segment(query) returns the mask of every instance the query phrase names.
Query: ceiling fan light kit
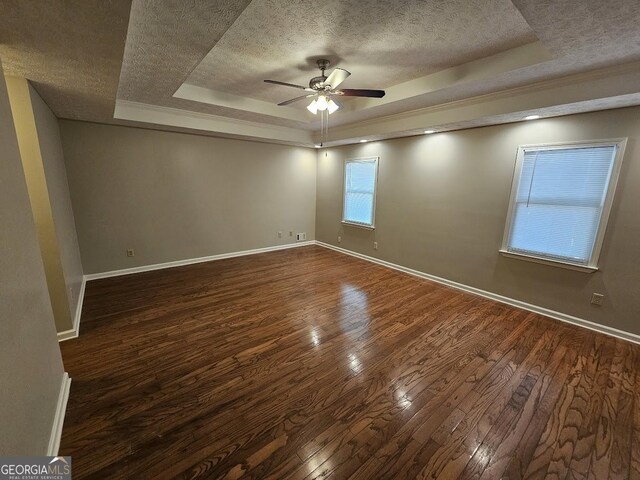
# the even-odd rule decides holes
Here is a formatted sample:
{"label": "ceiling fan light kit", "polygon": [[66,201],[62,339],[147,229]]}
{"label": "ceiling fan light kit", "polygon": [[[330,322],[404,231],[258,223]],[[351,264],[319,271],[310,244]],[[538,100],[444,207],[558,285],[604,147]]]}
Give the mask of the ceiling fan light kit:
{"label": "ceiling fan light kit", "polygon": [[320,76],[313,77],[309,82],[309,87],[275,80],[263,80],[267,83],[289,87],[304,90],[307,94],[284,101],[278,104],[280,106],[285,106],[305,99],[312,98],[311,103],[306,107],[308,111],[315,115],[321,112],[321,137],[323,141],[320,143],[321,147],[328,136],[328,116],[338,110],[342,106],[331,97],[333,96],[346,96],[376,98],[382,98],[385,94],[385,90],[357,89],[338,89],[337,87],[349,77],[351,73],[344,69],[336,68],[326,77],[325,72],[330,63],[327,59],[319,59],[316,63],[321,72]]}
{"label": "ceiling fan light kit", "polygon": [[278,106],[285,106],[303,99],[314,98],[306,108],[312,113],[316,115],[318,111],[327,111],[332,114],[339,109],[340,105],[331,98],[331,96],[347,96],[377,98],[382,98],[385,94],[384,90],[356,89],[338,89],[337,87],[352,74],[348,71],[340,68],[336,68],[326,77],[325,72],[330,63],[327,59],[319,59],[316,63],[321,71],[321,75],[312,78],[309,82],[309,87],[273,80],[265,80],[266,83],[290,87],[304,90],[311,93],[279,103]]}
{"label": "ceiling fan light kit", "polygon": [[328,104],[326,96],[321,94],[322,95],[319,95],[316,101],[316,105],[318,110],[322,111],[327,110],[328,106]]}

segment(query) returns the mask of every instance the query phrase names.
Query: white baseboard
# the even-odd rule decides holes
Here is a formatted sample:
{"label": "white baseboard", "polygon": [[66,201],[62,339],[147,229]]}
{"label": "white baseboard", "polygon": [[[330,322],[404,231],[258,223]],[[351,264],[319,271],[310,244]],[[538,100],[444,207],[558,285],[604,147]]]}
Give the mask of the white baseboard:
{"label": "white baseboard", "polygon": [[67,372],[64,372],[60,388],[57,405],[47,451],[47,456],[57,456],[59,450],[67,404],[69,397],[71,380]]}
{"label": "white baseboard", "polygon": [[58,332],[57,337],[59,342],[79,337],[79,329],[81,316],[84,297],[85,288],[86,284],[86,275],[82,280],[80,290],[78,296],[78,302],[76,306],[76,310],[74,316],[73,324],[73,328],[62,332]]}
{"label": "white baseboard", "polygon": [[316,241],[312,240],[290,244],[247,250],[189,259],[175,261],[130,268],[86,275],[84,277],[86,281],[114,277],[175,267],[188,265],[212,261],[230,258],[257,254],[305,246],[314,245]]}
{"label": "white baseboard", "polygon": [[315,244],[341,253],[374,263],[409,274],[415,276],[496,301],[546,316],[554,319],[621,339],[640,344],[640,335],[634,334],[603,325],[592,322],[566,314],[538,306],[466,285],[409,268],[362,254],[331,245],[320,241],[315,241]]}
{"label": "white baseboard", "polygon": [[640,336],[549,309],[456,282],[355,252],[316,240],[228,253],[210,256],[151,265],[100,273],[85,275],[82,285],[81,293],[73,330],[59,333],[58,337],[60,341],[78,336],[80,317],[85,284],[89,280],[107,278],[186,265],[194,264],[236,257],[312,245],[316,245],[387,267],[415,276],[496,301],[546,316],[557,320],[635,343],[640,344]]}
{"label": "white baseboard", "polygon": [[62,332],[58,332],[57,337],[60,342],[78,337],[83,303],[86,284],[87,281],[92,280],[119,276],[180,266],[200,263],[242,256],[281,250],[305,246],[314,245],[314,240],[296,243],[228,253],[204,257],[169,262],[113,271],[84,275],[82,281],[73,323],[73,328]]}

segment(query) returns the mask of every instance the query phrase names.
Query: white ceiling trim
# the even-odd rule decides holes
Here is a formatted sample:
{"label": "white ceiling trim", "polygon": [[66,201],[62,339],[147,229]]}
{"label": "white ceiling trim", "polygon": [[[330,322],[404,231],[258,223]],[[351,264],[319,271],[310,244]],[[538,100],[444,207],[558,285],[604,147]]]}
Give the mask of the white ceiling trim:
{"label": "white ceiling trim", "polygon": [[358,98],[348,104],[345,109],[351,111],[375,107],[427,94],[439,90],[462,84],[491,78],[503,73],[549,61],[553,57],[540,41],[518,47],[483,58],[453,67],[387,88],[385,96],[381,99]]}
{"label": "white ceiling trim", "polygon": [[[217,91],[194,85],[183,83],[174,94],[173,97],[192,101],[231,108],[302,122],[309,122],[309,115],[305,109],[299,107],[305,103],[302,101],[298,108],[278,106],[272,103]],[[300,90],[300,96],[305,94]]]}
{"label": "white ceiling trim", "polygon": [[[517,95],[576,85],[576,83],[585,84],[615,78],[619,78],[628,74],[637,74],[640,70],[640,62],[634,62],[572,75],[565,76],[533,83],[526,85],[461,99],[435,105],[392,114],[353,123],[342,128],[358,125],[362,126],[376,124],[382,120],[393,119],[411,118],[423,112],[431,112],[441,110],[449,110],[456,105],[465,105],[484,102],[488,99],[496,99],[504,97],[513,97]],[[638,85],[622,85],[625,91],[629,90],[633,93],[638,93]]]}
{"label": "white ceiling trim", "polygon": [[[491,119],[500,119],[492,123],[503,123],[522,120],[522,112],[550,110],[556,115],[578,113],[571,105],[580,105],[580,111],[586,111],[620,107],[620,98],[625,97],[624,106],[638,104],[640,77],[640,62],[621,66],[570,76],[517,88],[402,113],[386,116],[329,130],[329,139],[324,143],[329,146],[356,142],[363,138],[378,139],[415,135],[427,129],[439,130],[477,126],[481,124],[492,124]],[[593,102],[593,108],[589,108],[589,102]],[[561,106],[566,106],[564,112]]]}
{"label": "white ceiling trim", "polygon": [[[421,96],[439,90],[470,82],[489,79],[506,72],[538,64],[552,59],[551,55],[541,42],[535,42],[511,49],[506,51],[402,83],[386,89],[386,95],[381,99],[355,98],[343,103],[342,112],[351,112],[371,109],[396,102]],[[226,93],[199,86],[183,83],[174,94],[175,98],[224,107],[301,122],[314,128],[319,128],[318,118],[307,113],[303,100],[294,107],[285,107],[261,100]],[[304,91],[300,90],[297,94],[304,95]],[[291,97],[295,96],[295,92],[291,90]]]}
{"label": "white ceiling trim", "polygon": [[[434,129],[440,131],[520,121],[525,114],[532,112],[543,115],[554,116],[640,104],[640,93],[636,90],[640,82],[640,62],[624,65],[537,83],[512,89],[364,121],[331,129],[325,146],[354,143],[363,138],[375,140],[420,134],[426,129]],[[208,132],[214,135],[290,144],[311,147],[319,141],[318,135],[308,130],[237,119],[168,107],[118,100],[114,115],[116,119]]]}
{"label": "white ceiling trim", "polygon": [[248,121],[161,106],[145,104],[123,100],[116,100],[114,118],[123,120],[175,127],[214,133],[223,136],[229,136],[235,138],[250,138],[259,140],[311,147],[313,146],[313,139],[310,131]]}

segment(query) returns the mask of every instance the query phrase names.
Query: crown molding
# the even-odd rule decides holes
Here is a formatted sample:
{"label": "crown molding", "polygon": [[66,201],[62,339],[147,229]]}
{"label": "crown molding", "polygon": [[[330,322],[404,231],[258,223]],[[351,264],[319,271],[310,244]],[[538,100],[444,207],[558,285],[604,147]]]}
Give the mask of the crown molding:
{"label": "crown molding", "polygon": [[304,109],[279,106],[275,104],[247,97],[238,96],[194,85],[183,83],[174,94],[173,97],[186,100],[229,108],[289,120],[306,123],[311,123],[310,114]]}
{"label": "crown molding", "polygon": [[391,103],[419,97],[437,91],[476,81],[486,80],[507,72],[539,64],[554,59],[542,42],[539,41],[517,47],[486,57],[430,74],[422,77],[398,84],[386,89],[386,95],[381,99],[357,98],[347,106],[347,111],[354,111],[378,107]]}
{"label": "crown molding", "polygon": [[313,147],[313,140],[311,131],[231,118],[162,106],[141,103],[117,99],[114,114],[115,119],[201,131],[211,132],[223,136],[229,136],[254,140],[263,140],[309,147]]}
{"label": "crown molding", "polygon": [[[539,82],[532,84],[404,112],[333,127],[329,132],[329,139],[323,143],[329,147],[358,142],[362,138],[377,140],[417,135],[429,128],[438,131],[444,131],[521,121],[524,116],[532,112],[542,116],[556,116],[629,106],[640,105],[640,61]],[[318,133],[302,128],[287,127],[208,114],[186,110],[122,100],[117,100],[114,115],[116,119],[194,131],[208,132],[218,136],[309,147],[313,147],[319,140]]]}
{"label": "crown molding", "polygon": [[[520,121],[527,112],[534,111],[543,115],[547,111],[552,116],[579,113],[610,108],[618,108],[620,100],[626,100],[623,106],[640,105],[640,61],[629,64],[578,74],[469,98],[358,122],[333,128],[325,145],[332,146],[356,142],[363,138],[375,140],[421,134],[427,128],[441,131],[473,127],[479,124],[487,125]],[[597,99],[599,104],[592,103]]]}

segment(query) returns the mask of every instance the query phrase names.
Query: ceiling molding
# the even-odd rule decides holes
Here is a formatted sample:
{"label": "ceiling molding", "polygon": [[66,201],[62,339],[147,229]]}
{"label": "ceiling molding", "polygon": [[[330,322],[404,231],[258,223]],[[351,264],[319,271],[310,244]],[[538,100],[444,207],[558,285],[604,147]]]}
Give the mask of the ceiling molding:
{"label": "ceiling molding", "polygon": [[[411,118],[422,113],[426,113],[441,110],[448,110],[457,105],[466,105],[483,102],[492,99],[496,99],[561,87],[570,86],[581,83],[623,76],[637,73],[640,69],[640,62],[634,62],[607,68],[541,81],[526,85],[470,97],[430,106],[378,117],[345,125],[342,129],[355,125],[367,125],[376,124],[381,120]],[[638,86],[626,85],[633,93],[638,92]]]}
{"label": "ceiling molding", "polygon": [[[324,143],[325,147],[358,142],[362,138],[376,140],[421,134],[426,128],[441,131],[520,121],[528,113],[533,112],[546,116],[554,116],[635,105],[640,104],[640,94],[637,87],[640,83],[640,62],[544,81],[525,86],[377,118],[340,126],[329,130],[329,137]],[[242,138],[311,147],[320,142],[318,134],[302,128],[293,128],[208,114],[187,110],[128,101],[118,100],[116,104],[115,119],[193,130],[234,138]]]}
{"label": "ceiling molding", "polygon": [[309,147],[313,147],[313,139],[310,131],[224,117],[160,106],[122,100],[117,100],[115,109],[114,118],[127,121],[140,122],[147,124],[161,125],[215,133],[219,136],[228,136],[232,138],[249,138],[257,140],[269,141]]}
{"label": "ceiling molding", "polygon": [[346,106],[347,111],[359,110],[378,107],[386,104],[427,94],[439,90],[470,82],[486,79],[510,71],[538,64],[551,60],[553,57],[541,42],[537,41],[483,58],[453,67],[419,78],[398,84],[386,89],[386,95],[381,99],[358,98]]}
{"label": "ceiling molding", "polygon": [[364,136],[371,139],[412,135],[430,128],[447,130],[518,121],[524,111],[553,116],[640,104],[640,44],[636,0],[598,0],[535,2],[528,0],[453,0],[440,5],[435,2],[380,0],[349,2],[330,0],[321,4],[280,0],[214,0],[203,2],[136,0],[112,0],[108,2],[80,2],[72,9],[62,8],[58,2],[24,1],[0,3],[0,29],[6,39],[0,46],[4,72],[29,79],[57,117],[269,142],[311,146],[321,124],[302,105],[276,107],[294,91],[263,83],[267,77],[304,85],[310,76],[318,73],[314,60],[322,55],[353,73],[345,87],[387,89],[384,99],[344,98],[343,109],[330,117],[329,142],[349,143]]}
{"label": "ceiling molding", "polygon": [[[580,112],[635,105],[640,98],[638,87],[640,83],[640,61],[631,64],[575,75],[466,99],[341,126],[330,130],[328,140],[323,143],[328,146],[356,142],[363,138],[378,139],[419,134],[426,129],[442,130],[477,126],[484,119],[500,119],[499,123],[522,120],[522,112],[550,110],[555,115],[577,113],[575,106],[580,106]],[[589,108],[589,102],[593,103],[593,108]]]}
{"label": "ceiling molding", "polygon": [[[386,95],[381,99],[353,98],[346,102],[342,102],[342,112],[354,112],[370,109],[421,96],[436,91],[462,84],[492,78],[502,73],[547,61],[553,58],[540,41],[528,44],[480,59],[462,64],[439,72],[401,83],[386,89]],[[315,129],[320,128],[320,122],[301,107],[302,103],[296,107],[282,107],[273,103],[218,91],[184,82],[172,96],[176,98],[223,107],[300,122]]]}
{"label": "ceiling molding", "polygon": [[298,108],[284,107],[268,102],[212,90],[207,88],[197,86],[183,83],[174,94],[173,97],[187,100],[241,110],[281,118],[307,123],[310,119],[307,110]]}

